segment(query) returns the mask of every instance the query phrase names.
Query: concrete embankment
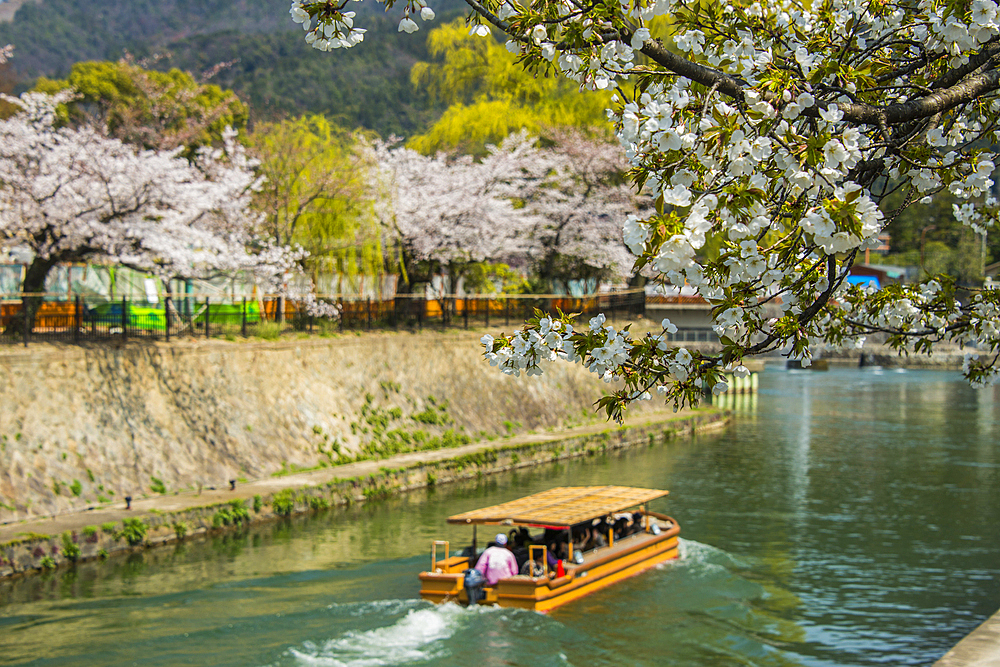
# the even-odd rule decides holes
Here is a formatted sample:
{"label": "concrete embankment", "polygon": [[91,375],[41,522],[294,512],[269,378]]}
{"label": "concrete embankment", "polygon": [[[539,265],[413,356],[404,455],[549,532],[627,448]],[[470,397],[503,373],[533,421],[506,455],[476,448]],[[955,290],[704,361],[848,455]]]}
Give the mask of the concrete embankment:
{"label": "concrete embankment", "polygon": [[973,631],[935,663],[933,667],[1000,667],[1000,610]]}
{"label": "concrete embankment", "polygon": [[226,487],[228,482],[354,461],[358,458],[384,458],[406,450],[450,447],[532,431],[567,428],[599,420],[592,403],[609,387],[577,364],[553,363],[543,376],[514,378],[500,374],[482,360],[477,332],[381,333],[264,341],[186,340],[168,344],[133,342],[121,347],[56,345],[10,346],[0,350],[0,524],[119,503],[126,494],[134,498]]}
{"label": "concrete embankment", "polygon": [[283,516],[380,498],[393,493],[546,463],[551,461],[636,446],[643,446],[725,426],[726,414],[710,408],[678,414],[655,412],[633,420],[628,427],[610,427],[606,424],[582,426],[551,434],[525,434],[498,442],[482,441],[446,450],[409,452],[378,461],[371,460],[238,484],[235,490],[213,490],[156,496],[135,501],[130,511],[119,505],[0,526],[0,577],[56,568],[70,562],[105,557],[115,552],[164,544],[202,534],[237,529],[248,523],[274,520]]}

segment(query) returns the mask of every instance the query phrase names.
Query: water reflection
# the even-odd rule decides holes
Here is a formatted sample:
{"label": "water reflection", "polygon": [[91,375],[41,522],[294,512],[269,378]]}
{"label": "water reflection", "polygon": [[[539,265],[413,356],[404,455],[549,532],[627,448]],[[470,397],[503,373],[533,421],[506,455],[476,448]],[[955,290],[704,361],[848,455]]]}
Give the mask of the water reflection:
{"label": "water reflection", "polygon": [[[953,374],[868,370],[764,373],[758,396],[737,396],[732,405],[739,418],[724,432],[402,495],[375,504],[264,525],[238,533],[78,566],[72,570],[0,583],[0,657],[13,664],[298,665],[303,664],[785,665],[928,664],[1000,605],[1000,459],[994,437],[1000,412],[994,391],[974,392]],[[543,616],[527,612],[433,607],[417,600],[415,573],[425,566],[431,539],[469,540],[468,530],[444,524],[448,515],[512,499],[558,485],[608,483],[670,488],[667,510],[681,521],[685,558]]]}

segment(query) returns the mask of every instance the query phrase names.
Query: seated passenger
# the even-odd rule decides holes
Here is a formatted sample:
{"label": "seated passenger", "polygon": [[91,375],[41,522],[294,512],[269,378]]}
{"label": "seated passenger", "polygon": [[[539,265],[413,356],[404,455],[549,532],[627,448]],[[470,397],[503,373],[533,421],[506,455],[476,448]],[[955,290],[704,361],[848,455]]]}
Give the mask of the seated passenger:
{"label": "seated passenger", "polygon": [[607,546],[607,542],[604,534],[595,527],[590,529],[590,537],[586,545],[587,550]]}
{"label": "seated passenger", "polygon": [[526,560],[520,569],[520,574],[532,577],[540,577],[544,575],[545,570],[541,560],[541,552],[538,551],[535,560]]}
{"label": "seated passenger", "polygon": [[495,546],[491,546],[484,551],[475,566],[476,570],[483,574],[489,586],[494,586],[500,579],[515,576],[520,572],[514,554],[510,551],[507,536],[501,533],[496,536]]}

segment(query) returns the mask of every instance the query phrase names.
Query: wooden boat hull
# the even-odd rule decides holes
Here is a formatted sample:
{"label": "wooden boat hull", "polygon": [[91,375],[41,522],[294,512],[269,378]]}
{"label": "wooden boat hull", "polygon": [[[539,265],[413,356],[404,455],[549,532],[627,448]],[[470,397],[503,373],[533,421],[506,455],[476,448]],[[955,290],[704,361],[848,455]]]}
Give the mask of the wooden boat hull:
{"label": "wooden boat hull", "polygon": [[[658,535],[644,533],[620,540],[614,546],[590,552],[582,565],[570,565],[565,576],[557,579],[521,576],[501,580],[496,586],[484,588],[487,597],[479,603],[527,609],[545,612],[640,573],[657,565],[679,557],[679,525],[669,518],[669,528]],[[421,598],[437,603],[452,601],[467,604],[468,600],[463,587],[464,578],[463,571],[469,567],[468,558],[454,557],[438,563],[438,571],[420,573]]]}

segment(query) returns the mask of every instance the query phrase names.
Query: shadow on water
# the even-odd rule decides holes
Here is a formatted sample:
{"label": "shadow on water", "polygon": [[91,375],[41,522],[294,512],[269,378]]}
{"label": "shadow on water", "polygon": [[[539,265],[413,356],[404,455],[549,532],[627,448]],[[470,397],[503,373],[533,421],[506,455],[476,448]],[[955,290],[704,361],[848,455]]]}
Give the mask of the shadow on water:
{"label": "shadow on water", "polygon": [[[873,371],[767,372],[756,399],[732,403],[738,417],[725,432],[404,494],[368,505],[301,517],[225,535],[0,584],[0,663],[47,665],[570,665],[928,665],[1000,605],[1000,450],[1000,401],[994,391],[975,392],[951,374],[924,372]],[[611,483],[672,489],[665,508],[683,524],[682,558],[544,615],[516,610],[435,607],[417,599],[416,573],[427,566],[429,542],[440,537],[464,545],[469,531],[444,524],[447,516],[557,486]]]}

